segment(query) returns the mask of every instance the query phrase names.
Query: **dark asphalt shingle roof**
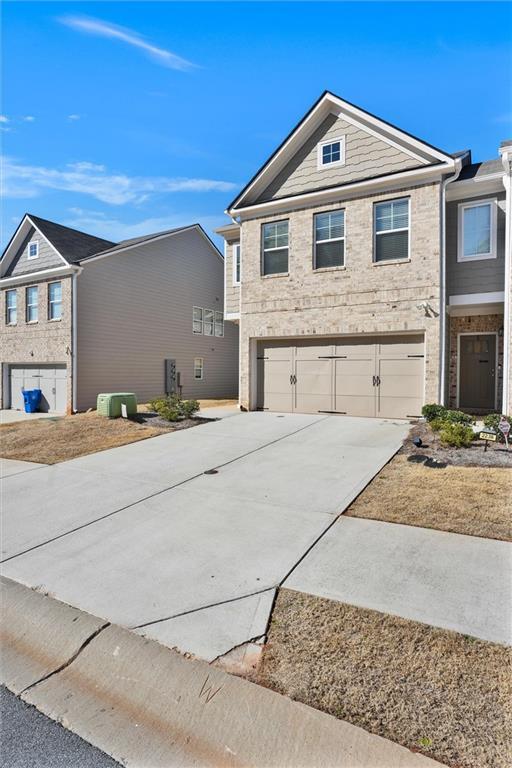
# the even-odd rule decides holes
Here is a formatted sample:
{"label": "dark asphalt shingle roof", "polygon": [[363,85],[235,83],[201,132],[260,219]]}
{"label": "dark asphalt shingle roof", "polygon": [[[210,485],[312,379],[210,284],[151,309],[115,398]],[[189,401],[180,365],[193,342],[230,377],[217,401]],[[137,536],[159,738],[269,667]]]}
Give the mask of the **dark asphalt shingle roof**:
{"label": "dark asphalt shingle roof", "polygon": [[103,251],[115,245],[115,243],[41,218],[28,213],[29,218],[56,249],[68,262],[75,263],[100,251]]}
{"label": "dark asphalt shingle roof", "polygon": [[469,164],[463,167],[459,176],[455,184],[458,182],[473,178],[481,178],[490,175],[503,172],[503,167],[501,159],[498,158],[478,163]]}

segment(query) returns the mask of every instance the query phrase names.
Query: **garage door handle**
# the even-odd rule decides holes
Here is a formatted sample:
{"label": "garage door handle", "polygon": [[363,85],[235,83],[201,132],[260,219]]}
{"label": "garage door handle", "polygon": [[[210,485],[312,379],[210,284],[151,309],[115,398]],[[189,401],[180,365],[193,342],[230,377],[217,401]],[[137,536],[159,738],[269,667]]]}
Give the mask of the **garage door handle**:
{"label": "garage door handle", "polygon": [[380,376],[376,376],[376,385],[379,386],[380,386],[381,382]]}

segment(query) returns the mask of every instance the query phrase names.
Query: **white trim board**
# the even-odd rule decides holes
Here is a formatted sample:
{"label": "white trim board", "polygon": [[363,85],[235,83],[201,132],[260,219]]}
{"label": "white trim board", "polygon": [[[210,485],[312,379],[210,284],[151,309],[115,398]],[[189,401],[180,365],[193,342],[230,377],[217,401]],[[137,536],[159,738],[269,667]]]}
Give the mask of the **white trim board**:
{"label": "white trim board", "polygon": [[457,369],[456,392],[456,404],[457,410],[460,406],[460,363],[461,359],[460,352],[460,338],[463,336],[496,336],[495,351],[495,386],[494,409],[496,411],[498,407],[498,382],[499,340],[499,332],[471,332],[463,332],[457,333]]}
{"label": "white trim board", "polygon": [[505,295],[504,291],[500,291],[496,292],[491,292],[467,294],[455,295],[449,295],[449,306],[459,306],[485,304],[492,304],[504,302]]}

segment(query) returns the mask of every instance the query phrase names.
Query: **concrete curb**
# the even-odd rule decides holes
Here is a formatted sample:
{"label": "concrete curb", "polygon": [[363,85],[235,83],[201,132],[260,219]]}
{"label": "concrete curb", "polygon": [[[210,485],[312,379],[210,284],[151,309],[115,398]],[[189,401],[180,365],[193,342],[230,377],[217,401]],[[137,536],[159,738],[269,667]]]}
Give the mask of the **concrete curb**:
{"label": "concrete curb", "polygon": [[[377,736],[202,662],[187,659],[156,642],[73,609],[51,598],[10,582],[4,592],[5,615],[11,623],[3,639],[2,678],[8,688],[21,693],[22,698],[125,765],[137,768],[162,768],[195,766],[281,768],[433,768],[440,764]],[[73,649],[69,659],[63,660],[65,649]],[[52,658],[57,662],[55,671],[49,671]],[[90,639],[84,638],[86,626],[91,630]],[[24,659],[31,674],[23,674]],[[70,611],[79,616],[73,622]],[[44,671],[40,683],[35,677]]]}

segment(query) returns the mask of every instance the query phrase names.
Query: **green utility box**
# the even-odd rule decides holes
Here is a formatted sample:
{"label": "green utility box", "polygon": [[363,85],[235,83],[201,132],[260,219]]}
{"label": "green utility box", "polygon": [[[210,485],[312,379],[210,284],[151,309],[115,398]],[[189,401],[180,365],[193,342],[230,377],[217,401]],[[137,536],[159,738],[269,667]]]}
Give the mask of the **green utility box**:
{"label": "green utility box", "polygon": [[116,418],[122,416],[122,404],[126,404],[127,415],[130,416],[137,414],[137,401],[135,393],[103,393],[97,395],[97,413],[99,415],[111,418]]}

